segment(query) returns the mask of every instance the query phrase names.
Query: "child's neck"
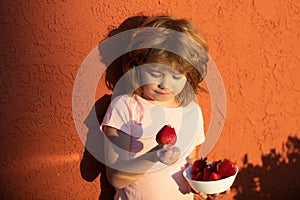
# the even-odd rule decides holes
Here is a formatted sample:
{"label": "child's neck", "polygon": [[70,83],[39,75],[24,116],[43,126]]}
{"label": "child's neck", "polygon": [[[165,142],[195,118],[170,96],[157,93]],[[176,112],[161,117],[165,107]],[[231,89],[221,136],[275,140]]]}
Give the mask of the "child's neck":
{"label": "child's neck", "polygon": [[149,102],[153,104],[158,105],[163,107],[172,108],[176,108],[180,107],[180,105],[176,99],[176,98],[165,101],[157,101],[148,99],[142,96],[140,96]]}

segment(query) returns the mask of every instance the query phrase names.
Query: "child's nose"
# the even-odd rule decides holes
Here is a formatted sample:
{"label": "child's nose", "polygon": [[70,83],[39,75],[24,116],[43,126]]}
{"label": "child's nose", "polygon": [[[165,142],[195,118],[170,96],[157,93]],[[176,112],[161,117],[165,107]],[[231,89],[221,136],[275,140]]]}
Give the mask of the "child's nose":
{"label": "child's nose", "polygon": [[166,79],[164,78],[162,78],[159,83],[158,86],[160,89],[165,89],[166,87]]}
{"label": "child's nose", "polygon": [[160,83],[159,85],[158,83],[158,87],[161,89],[165,89],[167,87],[165,85]]}
{"label": "child's nose", "polygon": [[169,79],[171,78],[167,75],[163,75],[161,79],[160,78],[160,82],[158,86],[159,88],[163,89],[167,88],[170,81]]}

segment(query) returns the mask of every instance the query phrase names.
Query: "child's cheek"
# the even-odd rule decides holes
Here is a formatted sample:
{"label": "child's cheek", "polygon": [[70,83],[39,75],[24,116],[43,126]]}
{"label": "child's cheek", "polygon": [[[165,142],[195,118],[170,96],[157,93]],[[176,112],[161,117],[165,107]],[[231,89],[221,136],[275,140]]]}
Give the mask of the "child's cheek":
{"label": "child's cheek", "polygon": [[170,86],[170,88],[173,92],[175,95],[179,94],[183,89],[185,85],[186,81],[186,79],[182,79],[180,80],[174,80],[172,84],[172,86]]}

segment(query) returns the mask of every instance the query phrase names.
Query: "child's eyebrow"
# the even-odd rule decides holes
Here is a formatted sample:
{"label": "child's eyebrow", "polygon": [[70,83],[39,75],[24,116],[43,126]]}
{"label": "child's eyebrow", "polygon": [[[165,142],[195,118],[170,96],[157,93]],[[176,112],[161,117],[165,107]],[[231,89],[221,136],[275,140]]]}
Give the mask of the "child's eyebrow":
{"label": "child's eyebrow", "polygon": [[176,75],[181,75],[184,74],[179,71],[170,67],[167,69],[167,70],[173,74]]}
{"label": "child's eyebrow", "polygon": [[156,69],[149,69],[148,71],[157,73],[161,73],[161,71]]}
{"label": "child's eyebrow", "polygon": [[152,71],[158,72],[167,71],[175,75],[180,75],[184,74],[179,71],[175,69],[170,66],[162,64],[156,63],[149,63],[147,64],[143,64],[148,67],[149,67],[148,69]]}
{"label": "child's eyebrow", "polygon": [[176,70],[172,70],[172,72],[176,75],[182,75],[182,73],[180,73],[180,72]]}

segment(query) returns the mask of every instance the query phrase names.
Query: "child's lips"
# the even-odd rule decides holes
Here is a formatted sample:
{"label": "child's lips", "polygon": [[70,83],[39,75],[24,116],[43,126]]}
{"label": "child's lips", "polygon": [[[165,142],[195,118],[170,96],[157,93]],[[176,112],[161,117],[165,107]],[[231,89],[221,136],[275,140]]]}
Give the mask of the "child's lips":
{"label": "child's lips", "polygon": [[157,93],[161,95],[169,95],[171,93],[167,92],[155,91]]}

